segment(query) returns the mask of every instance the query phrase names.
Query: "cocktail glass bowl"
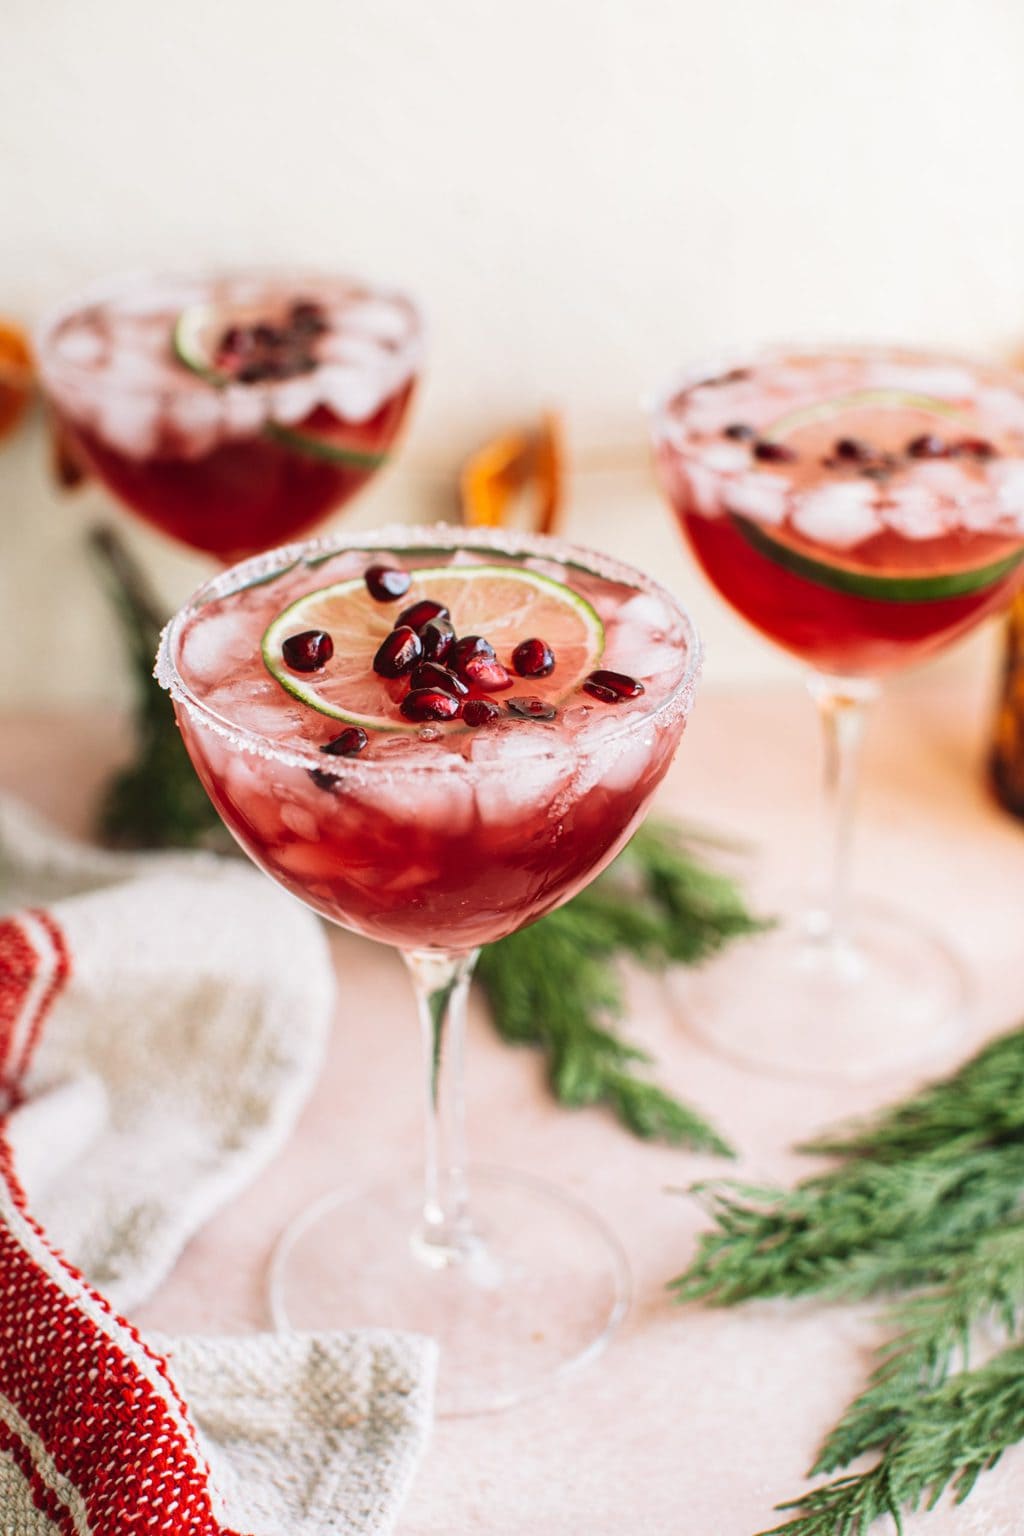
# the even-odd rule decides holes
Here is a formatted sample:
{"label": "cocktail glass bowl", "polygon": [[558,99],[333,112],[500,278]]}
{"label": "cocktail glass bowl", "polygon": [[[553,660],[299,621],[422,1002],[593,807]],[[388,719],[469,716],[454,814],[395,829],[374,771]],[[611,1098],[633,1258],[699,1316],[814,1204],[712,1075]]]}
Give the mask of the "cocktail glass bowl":
{"label": "cocktail glass bowl", "polygon": [[[576,1198],[525,1174],[481,1169],[471,1201],[465,1151],[462,1073],[466,999],[477,950],[561,905],[603,870],[635,829],[672,758],[688,717],[699,670],[700,645],[686,612],[650,579],[617,562],[545,537],[443,528],[401,530],[293,545],[229,570],[202,587],[166,628],[157,673],[170,692],[188,752],[226,825],[257,864],[308,905],[348,929],[396,946],[410,970],[419,1006],[426,1115],[425,1190],[407,1181],[368,1191],[345,1188],[315,1204],[285,1233],[273,1264],[271,1302],[277,1323],[286,1327],[403,1326],[433,1335],[441,1344],[440,1402],[443,1413],[471,1413],[501,1408],[539,1391],[599,1351],[625,1313],[630,1282],[622,1248],[600,1218]],[[428,728],[412,752],[329,759],[311,745],[274,739],[212,710],[187,676],[182,647],[190,625],[220,599],[225,613],[235,593],[262,593],[277,575],[310,566],[310,586],[332,555],[365,551],[367,565],[385,551],[398,562],[429,547],[433,558],[490,557],[559,569],[567,581],[605,581],[668,618],[660,654],[672,663],[672,678],[628,712],[595,706],[594,719],[538,730],[527,721],[515,737],[467,732],[465,753],[439,749]]]}

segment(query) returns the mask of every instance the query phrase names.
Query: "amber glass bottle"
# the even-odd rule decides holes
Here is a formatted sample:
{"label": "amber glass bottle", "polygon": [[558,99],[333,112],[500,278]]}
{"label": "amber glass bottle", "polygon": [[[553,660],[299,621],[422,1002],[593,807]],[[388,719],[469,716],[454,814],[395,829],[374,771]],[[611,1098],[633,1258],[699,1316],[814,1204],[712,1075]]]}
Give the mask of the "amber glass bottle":
{"label": "amber glass bottle", "polygon": [[990,761],[992,779],[996,795],[1003,805],[1015,815],[1024,818],[1024,591],[1015,598],[1006,621],[1004,663],[1001,693],[998,703]]}

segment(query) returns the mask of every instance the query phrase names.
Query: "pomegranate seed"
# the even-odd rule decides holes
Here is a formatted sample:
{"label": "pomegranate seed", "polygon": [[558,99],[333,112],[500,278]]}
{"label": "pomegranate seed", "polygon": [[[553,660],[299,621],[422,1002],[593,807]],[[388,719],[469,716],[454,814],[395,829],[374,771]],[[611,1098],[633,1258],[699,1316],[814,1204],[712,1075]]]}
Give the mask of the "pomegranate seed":
{"label": "pomegranate seed", "polygon": [[452,667],[462,673],[466,664],[470,659],[480,656],[485,657],[489,660],[494,660],[496,655],[493,646],[483,637],[476,635],[469,635],[456,640],[449,660]]}
{"label": "pomegranate seed", "polygon": [[746,423],[736,422],[726,426],[723,432],[724,436],[735,441],[750,441],[756,436],[755,429]]}
{"label": "pomegranate seed", "polygon": [[290,325],[293,331],[306,335],[317,335],[329,329],[329,324],[321,305],[312,300],[299,300],[292,304],[290,315]]}
{"label": "pomegranate seed", "polygon": [[479,654],[468,659],[459,671],[466,682],[480,690],[487,693],[502,691],[513,686],[513,678],[506,668],[499,662],[483,654]]}
{"label": "pomegranate seed", "polygon": [[330,793],[336,792],[340,783],[339,776],[320,769],[308,770],[308,778],[320,789]]}
{"label": "pomegranate seed", "polygon": [[512,656],[512,664],[515,671],[520,677],[535,678],[546,677],[553,671],[555,664],[554,653],[544,640],[534,637],[523,641],[514,650]]}
{"label": "pomegranate seed", "polygon": [[771,463],[785,463],[794,461],[797,457],[796,453],[790,448],[784,444],[772,441],[759,441],[754,445],[753,452],[755,457],[761,461]]}
{"label": "pomegranate seed", "polygon": [[837,459],[849,462],[865,463],[871,460],[874,455],[871,445],[860,439],[852,437],[844,437],[837,440],[834,445],[834,454]]}
{"label": "pomegranate seed", "polygon": [[498,705],[487,699],[470,699],[463,705],[462,718],[465,724],[473,728],[477,728],[488,723],[498,717],[500,713]]}
{"label": "pomegranate seed", "polygon": [[441,619],[447,620],[451,617],[449,611],[445,605],[430,599],[423,599],[411,605],[400,613],[396,622],[398,626],[408,626],[416,631],[432,620]]}
{"label": "pomegranate seed", "polygon": [[411,584],[412,578],[410,574],[397,568],[376,564],[368,567],[363,575],[368,591],[375,601],[384,603],[396,600],[405,595]]}
{"label": "pomegranate seed", "polygon": [[418,631],[422,644],[424,659],[446,665],[455,642],[455,629],[448,620],[439,618],[426,622]]}
{"label": "pomegranate seed", "polygon": [[459,714],[462,702],[449,692],[433,688],[418,688],[407,694],[400,706],[401,714],[412,721],[451,720]]}
{"label": "pomegranate seed", "polygon": [[534,696],[526,696],[518,695],[505,700],[505,707],[511,713],[524,718],[539,720],[550,720],[555,718],[556,710],[554,706],[546,701]]}
{"label": "pomegranate seed", "polygon": [[442,666],[430,661],[419,663],[410,676],[410,685],[412,689],[439,689],[458,697],[466,697],[469,691],[465,683],[455,674]]}
{"label": "pomegranate seed", "polygon": [[640,696],[645,691],[642,683],[629,675],[614,671],[600,669],[591,673],[582,684],[583,690],[604,702],[615,702]]}
{"label": "pomegranate seed", "polygon": [[309,630],[289,637],[282,643],[282,656],[287,666],[293,671],[309,673],[322,669],[333,655],[333,641],[328,633],[318,630]]}
{"label": "pomegranate seed", "polygon": [[373,662],[373,670],[385,678],[399,678],[410,672],[422,656],[422,643],[413,628],[399,625],[395,627],[385,638],[376,652]]}
{"label": "pomegranate seed", "polygon": [[319,750],[328,755],[345,757],[354,756],[364,750],[368,743],[368,734],[360,727],[351,727],[345,729],[337,736],[321,746]]}
{"label": "pomegranate seed", "polygon": [[956,443],[953,452],[960,454],[964,454],[981,459],[987,459],[997,456],[997,450],[993,444],[985,439],[976,437],[972,438],[968,437],[960,440]]}
{"label": "pomegranate seed", "polygon": [[943,438],[935,434],[926,434],[915,437],[907,443],[907,453],[914,458],[944,457],[947,453],[947,446]]}

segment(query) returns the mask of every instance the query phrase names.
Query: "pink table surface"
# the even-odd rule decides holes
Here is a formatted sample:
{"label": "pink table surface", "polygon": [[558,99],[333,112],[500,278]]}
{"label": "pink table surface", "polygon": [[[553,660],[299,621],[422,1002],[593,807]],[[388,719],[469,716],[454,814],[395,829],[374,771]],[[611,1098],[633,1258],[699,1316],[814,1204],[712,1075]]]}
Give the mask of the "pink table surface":
{"label": "pink table surface", "polygon": [[[759,1077],[708,1053],[691,1035],[660,980],[640,974],[630,978],[630,1027],[658,1059],[662,1080],[704,1108],[743,1151],[738,1165],[635,1142],[600,1112],[569,1114],[550,1102],[535,1055],[501,1045],[475,999],[469,1057],[470,1127],[478,1159],[537,1171],[585,1197],[617,1228],[632,1260],[636,1290],[632,1312],[614,1345],[598,1362],[549,1395],[499,1417],[440,1423],[400,1524],[403,1536],[749,1536],[771,1524],[774,1502],[799,1493],[815,1445],[863,1380],[882,1332],[869,1309],[766,1303],[727,1312],[674,1308],[663,1287],[686,1263],[703,1218],[695,1205],[666,1189],[725,1170],[753,1178],[792,1178],[804,1165],[787,1148],[810,1131],[904,1093],[925,1075],[918,1071],[855,1090]],[[858,852],[859,886],[924,914],[956,944],[975,976],[971,1029],[955,1056],[1023,1016],[1022,914],[1024,828],[998,812],[985,793],[981,769],[989,702],[981,689],[952,694],[936,674],[897,689],[881,709],[869,742]],[[332,938],[340,990],[327,1068],[289,1146],[268,1171],[191,1243],[170,1280],[137,1314],[140,1324],[170,1330],[242,1330],[265,1324],[263,1288],[267,1254],[284,1221],[337,1180],[371,1179],[415,1162],[420,1144],[417,1046],[405,976],[396,955],[340,932]],[[757,849],[747,876],[759,890],[814,858],[817,758],[814,720],[802,692],[785,690],[726,693],[706,689],[660,799],[659,810],[746,839]],[[70,829],[83,830],[101,777],[124,739],[106,718],[10,719],[0,725],[0,785],[21,794]],[[910,1520],[907,1530],[939,1536],[1006,1536],[1020,1530],[1024,1452],[1016,1450],[982,1482],[966,1507]]]}

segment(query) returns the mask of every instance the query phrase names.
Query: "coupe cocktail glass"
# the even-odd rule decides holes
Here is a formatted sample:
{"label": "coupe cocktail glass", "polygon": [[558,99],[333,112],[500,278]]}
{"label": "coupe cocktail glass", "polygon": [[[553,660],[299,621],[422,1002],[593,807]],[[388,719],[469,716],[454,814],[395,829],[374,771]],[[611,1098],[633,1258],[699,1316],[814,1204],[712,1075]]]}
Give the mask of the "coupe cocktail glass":
{"label": "coupe cocktail glass", "polygon": [[901,349],[844,349],[810,352],[777,350],[731,365],[692,371],[674,382],[654,408],[652,424],[658,474],[693,552],[715,587],[745,619],[812,668],[807,682],[825,731],[831,856],[824,895],[812,908],[705,973],[691,998],[693,1025],[725,1052],[777,1071],[831,1077],[870,1076],[947,1046],[963,1016],[964,978],[956,959],[924,929],[887,909],[852,904],[848,889],[849,852],[859,750],[867,710],[884,675],[923,659],[951,643],[1008,602],[1024,574],[1024,380],[993,368]]}
{"label": "coupe cocktail glass", "polygon": [[[549,538],[442,527],[296,544],[231,569],[203,587],[166,628],[158,665],[194,765],[226,825],[255,862],[290,892],[340,926],[399,948],[414,981],[423,1035],[427,1131],[425,1192],[418,1199],[410,1181],[386,1189],[333,1195],[302,1216],[284,1239],[273,1270],[272,1307],[280,1324],[305,1328],[373,1323],[425,1331],[442,1342],[441,1403],[446,1412],[471,1412],[509,1405],[595,1353],[626,1309],[628,1273],[620,1247],[595,1214],[567,1194],[520,1175],[484,1172],[470,1203],[464,1154],[462,1064],[466,997],[476,951],[563,904],[601,871],[634,831],[671,760],[689,713],[699,666],[699,644],[686,612],[651,580],[624,565]],[[452,721],[407,719],[409,677],[382,680],[368,663],[406,606],[441,597],[458,634],[486,632],[496,650],[496,669],[463,667],[470,690]],[[282,660],[291,629],[333,637],[333,658],[315,670],[290,673]],[[555,666],[493,690],[519,643],[540,638],[553,643]],[[404,570],[412,585],[394,604],[368,598],[364,572],[381,563]],[[597,659],[625,681],[597,696],[581,687]],[[341,731],[367,737],[356,756],[334,756]],[[535,615],[543,611],[566,638],[536,634]]]}
{"label": "coupe cocktail glass", "polygon": [[37,339],[40,373],[62,447],[135,513],[173,538],[226,563],[266,549],[311,528],[355,495],[385,461],[409,406],[421,359],[421,325],[415,306],[404,296],[324,273],[284,271],[182,276],[139,275],[96,289],[48,320]]}

